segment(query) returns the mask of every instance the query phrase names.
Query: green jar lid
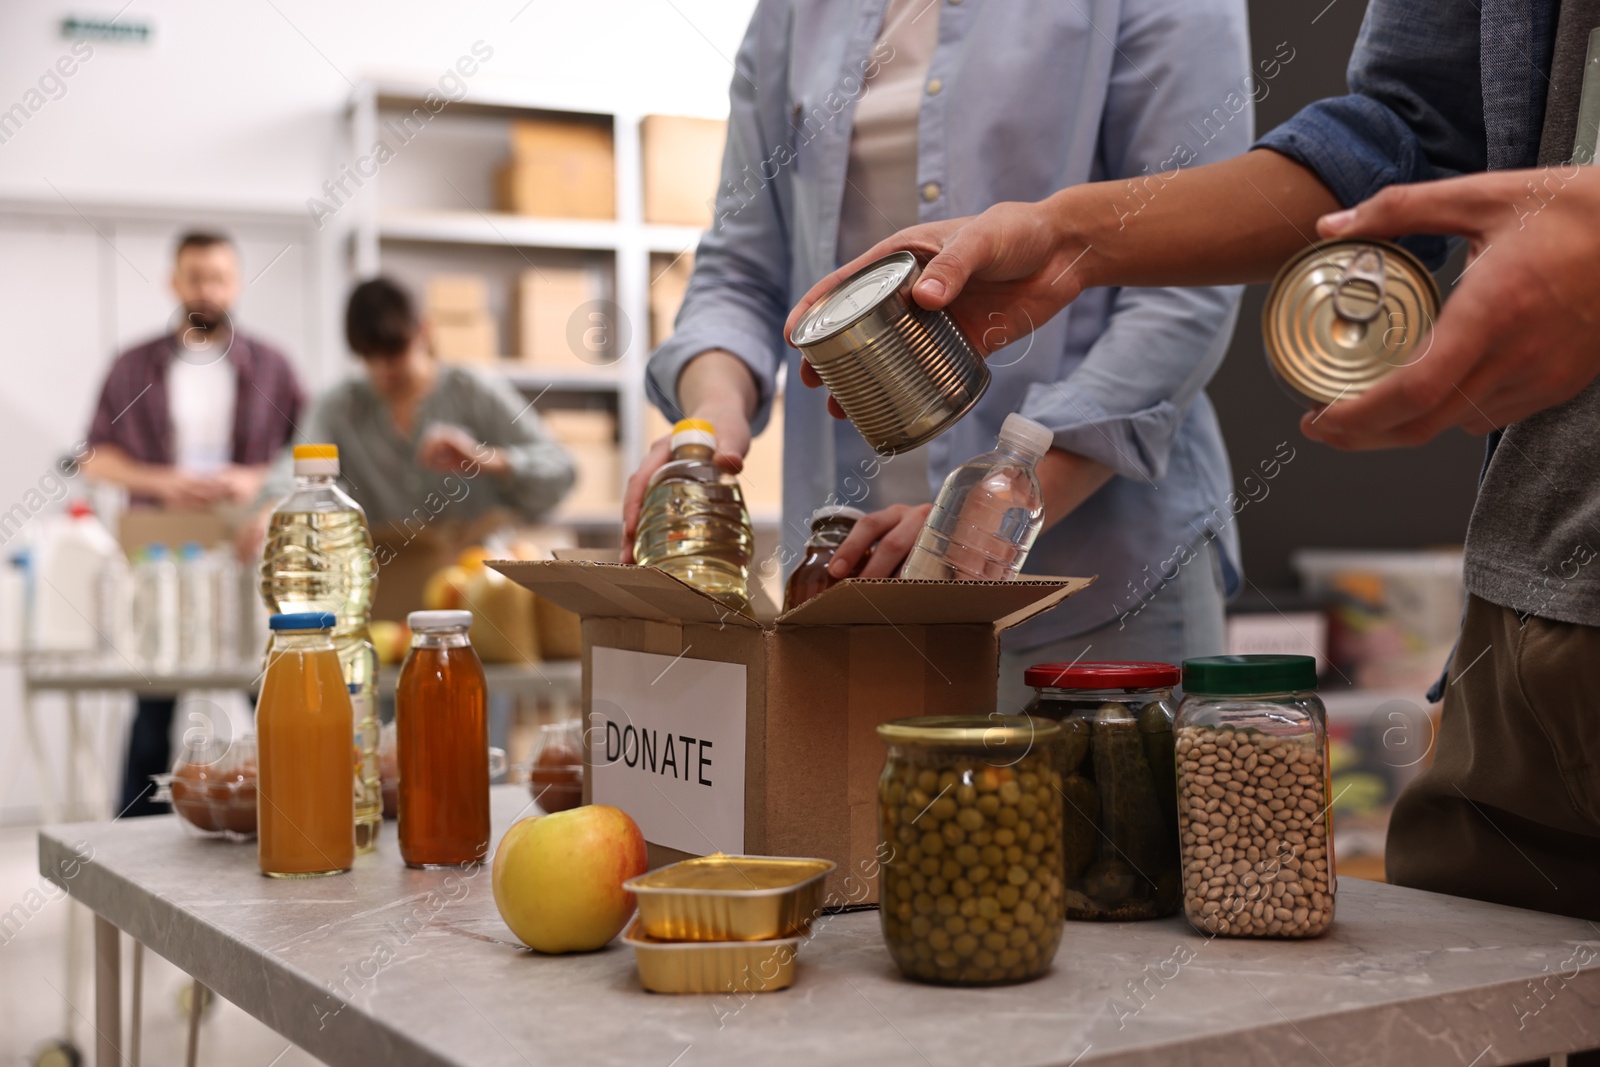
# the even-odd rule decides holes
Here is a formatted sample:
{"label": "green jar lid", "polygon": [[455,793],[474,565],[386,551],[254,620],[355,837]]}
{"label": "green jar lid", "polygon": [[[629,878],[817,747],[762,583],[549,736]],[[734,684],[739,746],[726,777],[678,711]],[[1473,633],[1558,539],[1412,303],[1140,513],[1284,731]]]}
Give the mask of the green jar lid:
{"label": "green jar lid", "polygon": [[1315,690],[1318,684],[1315,659],[1308,656],[1265,654],[1254,654],[1192,658],[1182,662],[1184,693],[1227,695],[1245,695]]}

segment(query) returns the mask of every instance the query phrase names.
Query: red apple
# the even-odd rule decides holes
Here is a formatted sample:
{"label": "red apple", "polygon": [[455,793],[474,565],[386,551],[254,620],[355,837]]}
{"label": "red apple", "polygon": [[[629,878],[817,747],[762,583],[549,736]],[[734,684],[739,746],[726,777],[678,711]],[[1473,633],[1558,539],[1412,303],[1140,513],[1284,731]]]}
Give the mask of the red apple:
{"label": "red apple", "polygon": [[508,829],[494,855],[491,886],[497,906],[510,930],[528,946],[544,953],[591,951],[603,947],[621,931],[636,908],[633,894],[622,889],[622,883],[647,871],[646,843],[636,823],[623,811],[607,805],[591,805],[522,820]]}

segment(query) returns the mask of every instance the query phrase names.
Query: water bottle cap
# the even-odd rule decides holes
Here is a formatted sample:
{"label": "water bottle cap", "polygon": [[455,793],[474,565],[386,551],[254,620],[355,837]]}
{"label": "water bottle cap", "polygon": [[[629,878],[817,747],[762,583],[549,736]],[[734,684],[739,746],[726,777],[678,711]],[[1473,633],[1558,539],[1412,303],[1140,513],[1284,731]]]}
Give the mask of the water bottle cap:
{"label": "water bottle cap", "polygon": [[269,620],[269,627],[273,632],[286,631],[323,631],[330,630],[336,625],[336,615],[328,612],[300,612],[273,614]]}
{"label": "water bottle cap", "polygon": [[407,624],[412,631],[422,633],[440,632],[466,629],[470,627],[473,621],[472,612],[465,610],[419,610],[410,612],[407,617]]}
{"label": "water bottle cap", "polygon": [[1007,416],[998,435],[1000,441],[1036,457],[1043,456],[1050,448],[1053,442],[1054,435],[1048,428],[1020,414],[1012,413]]}
{"label": "water bottle cap", "polygon": [[144,547],[145,555],[146,559],[154,561],[167,559],[170,551],[166,544],[162,543],[152,543]]}
{"label": "water bottle cap", "polygon": [[685,419],[675,423],[671,439],[671,448],[675,450],[684,445],[697,444],[712,448],[716,448],[716,439],[713,425],[709,421],[700,419]]}
{"label": "water bottle cap", "polygon": [[190,541],[181,545],[179,552],[180,558],[184,560],[192,560],[200,558],[205,553],[203,548],[198,542]]}
{"label": "water bottle cap", "polygon": [[809,523],[814,529],[819,522],[842,519],[847,519],[853,523],[859,521],[865,517],[865,513],[860,509],[851,506],[835,505],[830,505],[817,508],[810,516]]}
{"label": "water bottle cap", "polygon": [[337,476],[340,472],[338,449],[336,445],[328,444],[304,444],[295,446],[293,450],[293,473],[298,476]]}

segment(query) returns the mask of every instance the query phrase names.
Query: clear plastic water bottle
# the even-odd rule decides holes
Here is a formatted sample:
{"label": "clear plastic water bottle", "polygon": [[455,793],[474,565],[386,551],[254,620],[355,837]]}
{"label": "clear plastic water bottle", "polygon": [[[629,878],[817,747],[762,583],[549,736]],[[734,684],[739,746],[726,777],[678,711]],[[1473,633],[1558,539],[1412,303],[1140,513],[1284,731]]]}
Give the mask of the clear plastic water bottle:
{"label": "clear plastic water bottle", "polygon": [[177,566],[166,544],[151,544],[145,548],[135,574],[135,624],[138,635],[140,658],[151,670],[165,675],[175,672],[179,663],[179,590]]}
{"label": "clear plastic water bottle", "polygon": [[340,468],[336,445],[299,445],[294,448],[295,488],[277,506],[271,516],[263,552],[260,590],[269,611],[286,614],[325,612],[337,616],[332,636],[354,709],[354,740],[360,758],[356,770],[355,832],[358,852],[374,850],[383,815],[378,761],[377,656],[368,632],[369,614],[377,580],[377,568],[364,510],[336,484]]}
{"label": "clear plastic water bottle", "polygon": [[1014,412],[1005,419],[995,450],[975,457],[958,467],[946,478],[925,524],[899,576],[912,579],[1012,580],[1019,573],[1043,522],[1042,494],[1035,464],[1050,448],[1054,436],[1047,428]]}
{"label": "clear plastic water bottle", "polygon": [[180,547],[177,566],[179,593],[179,658],[187,668],[197,671],[208,670],[216,664],[218,622],[216,577],[211,561],[202,546],[194,542],[187,542]]}
{"label": "clear plastic water bottle", "polygon": [[748,574],[754,548],[751,523],[738,480],[714,466],[715,437],[712,425],[705,420],[687,419],[675,423],[671,441],[673,458],[654,474],[646,491],[634,546],[634,557],[640,565],[657,567],[739,611],[749,611]]}

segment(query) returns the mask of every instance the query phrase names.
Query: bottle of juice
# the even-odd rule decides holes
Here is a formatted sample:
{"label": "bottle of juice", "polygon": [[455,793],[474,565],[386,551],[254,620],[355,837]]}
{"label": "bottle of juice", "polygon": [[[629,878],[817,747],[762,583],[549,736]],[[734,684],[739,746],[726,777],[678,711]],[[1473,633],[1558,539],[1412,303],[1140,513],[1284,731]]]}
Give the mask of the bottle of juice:
{"label": "bottle of juice", "polygon": [[753,537],[748,513],[737,479],[714,466],[715,435],[712,425],[705,420],[685,419],[675,424],[672,436],[672,459],[654,474],[647,489],[634,546],[634,557],[640,565],[656,566],[741,612],[749,611],[748,572],[753,552]]}
{"label": "bottle of juice", "polygon": [[953,470],[943,484],[927,520],[901,570],[900,578],[917,579],[1010,581],[1016,578],[1043,523],[1044,509],[1036,465],[1053,444],[1051,430],[1015,412],[1005,417],[995,450],[975,457]]}
{"label": "bottle of juice", "polygon": [[836,505],[818,508],[810,518],[810,533],[805,556],[788,579],[783,610],[790,610],[833,586],[838,580],[830,575],[828,568],[837,549],[843,542],[857,521],[865,516],[861,510],[853,507]]}
{"label": "bottle of juice", "polygon": [[350,770],[353,709],[331,633],[337,619],[331,612],[278,613],[269,621],[273,636],[256,714],[258,782],[258,853],[260,869],[268,877],[297,878],[335,874],[350,870],[355,852],[353,783]]}
{"label": "bottle of juice", "polygon": [[376,710],[377,655],[368,633],[368,614],[377,583],[371,537],[362,508],[335,483],[340,469],[336,445],[299,445],[294,448],[295,489],[278,504],[270,518],[261,567],[261,594],[271,612],[331,612],[337,617],[333,638],[355,713],[356,837],[358,852],[374,850],[382,820],[381,788],[377,755],[378,725]]}
{"label": "bottle of juice", "polygon": [[459,866],[486,859],[490,837],[488,724],[485,673],[467,635],[473,618],[469,611],[412,611],[407,620],[414,636],[397,684],[395,721],[398,783],[398,832],[401,857],[411,867]]}

